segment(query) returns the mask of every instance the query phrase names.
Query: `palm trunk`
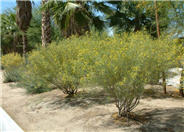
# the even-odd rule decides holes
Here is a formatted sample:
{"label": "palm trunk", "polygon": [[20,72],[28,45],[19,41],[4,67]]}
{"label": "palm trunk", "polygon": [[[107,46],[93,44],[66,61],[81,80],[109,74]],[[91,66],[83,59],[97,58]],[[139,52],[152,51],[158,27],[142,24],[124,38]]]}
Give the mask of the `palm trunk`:
{"label": "palm trunk", "polygon": [[[42,11],[42,39],[41,37],[42,41],[42,46],[45,47],[50,43],[51,43],[51,30],[50,15],[48,8],[47,10]],[[42,5],[43,5],[49,0],[42,0]]]}
{"label": "palm trunk", "polygon": [[16,50],[16,45],[17,41],[16,40],[16,36],[14,32],[13,35],[13,51],[15,54]]}
{"label": "palm trunk", "polygon": [[26,53],[27,43],[27,39],[25,31],[22,36],[23,42],[23,57],[26,61]]}
{"label": "palm trunk", "polygon": [[32,5],[30,0],[22,1],[24,0],[16,0],[17,5],[16,10],[16,22],[19,28],[23,33],[22,37],[23,45],[23,57],[26,63],[26,57],[27,43],[27,39],[26,32],[29,27],[32,16]]}

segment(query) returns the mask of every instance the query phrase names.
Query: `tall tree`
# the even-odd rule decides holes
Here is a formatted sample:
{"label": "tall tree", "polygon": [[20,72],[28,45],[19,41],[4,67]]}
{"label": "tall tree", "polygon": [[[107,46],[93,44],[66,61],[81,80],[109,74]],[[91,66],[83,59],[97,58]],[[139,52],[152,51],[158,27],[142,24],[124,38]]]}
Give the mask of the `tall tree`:
{"label": "tall tree", "polygon": [[120,33],[121,32],[135,32],[141,30],[143,27],[147,25],[151,25],[151,19],[147,19],[146,13],[144,12],[144,8],[137,8],[137,7],[139,3],[134,1],[128,1],[124,2],[126,1],[119,2],[121,1],[116,1],[114,2],[110,2],[114,7],[115,9],[116,7],[116,12],[112,15],[107,18],[110,22],[110,26],[113,27],[117,27],[116,30],[116,32]]}
{"label": "tall tree", "polygon": [[28,1],[16,0],[17,5],[16,12],[16,22],[19,28],[23,33],[23,57],[26,58],[26,52],[27,40],[26,31],[28,30],[32,16],[32,8],[31,1],[27,0]]}
{"label": "tall tree", "polygon": [[[157,32],[157,38],[159,39],[160,38],[160,34],[159,23],[158,8],[157,7],[157,1],[156,0],[154,1],[155,15],[156,26]],[[164,70],[162,73],[162,82],[164,94],[166,94],[166,76]]]}
{"label": "tall tree", "polygon": [[[51,43],[51,29],[50,14],[49,9],[46,9],[42,11],[42,38],[41,36],[42,42],[42,46],[45,47],[50,43]],[[44,6],[48,1],[49,0],[42,0],[42,6]]]}
{"label": "tall tree", "polygon": [[[155,13],[154,2],[148,1],[109,1],[108,3],[112,4],[113,6],[116,10],[114,14],[109,16],[107,19],[109,20],[110,24],[111,27],[115,27],[116,30],[115,31],[119,33],[124,32],[134,32],[139,31],[145,29],[154,37],[157,37],[157,32],[155,24]],[[160,20],[159,21],[159,26],[161,32],[166,31],[167,28],[169,24],[168,13],[169,8],[168,7],[168,2],[158,2],[157,6],[158,8],[158,15]]]}
{"label": "tall tree", "polygon": [[160,36],[159,22],[158,12],[157,5],[157,1],[156,0],[154,1],[155,13],[155,19],[156,23],[157,35],[158,39]]}
{"label": "tall tree", "polygon": [[2,48],[3,53],[13,52],[17,52],[18,39],[21,37],[21,34],[19,29],[16,23],[16,16],[14,8],[13,10],[9,10],[5,11],[6,12],[1,15],[1,28]]}
{"label": "tall tree", "polygon": [[55,1],[51,0],[42,8],[45,9],[50,9],[51,13],[52,16],[56,24],[59,26],[61,34],[65,37],[68,37],[75,34],[80,35],[86,34],[85,33],[85,32],[90,31],[91,26],[94,26],[95,28],[96,29],[101,30],[104,28],[105,22],[100,16],[96,15],[97,13],[101,12],[106,13],[110,13],[112,12],[111,7],[110,7],[103,2],[87,1]]}
{"label": "tall tree", "polygon": [[170,12],[169,13],[170,17],[170,21],[173,23],[170,24],[169,31],[170,32],[173,34],[174,34],[174,36],[178,37],[182,37],[183,35],[182,36],[184,29],[184,1],[170,1],[170,3],[171,7],[172,7]]}

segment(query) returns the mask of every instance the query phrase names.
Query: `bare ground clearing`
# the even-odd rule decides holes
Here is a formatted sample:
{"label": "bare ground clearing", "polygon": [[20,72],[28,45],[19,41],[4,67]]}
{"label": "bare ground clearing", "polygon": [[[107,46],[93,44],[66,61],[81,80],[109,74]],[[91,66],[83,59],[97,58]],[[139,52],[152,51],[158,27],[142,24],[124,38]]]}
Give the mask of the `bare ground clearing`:
{"label": "bare ground clearing", "polygon": [[[72,99],[65,98],[65,95],[59,90],[53,90],[53,91],[40,94],[31,95],[26,93],[25,89],[13,86],[16,83],[2,83],[2,71],[0,71],[1,80],[0,83],[0,87],[2,94],[2,98],[0,98],[1,105],[17,123],[22,127],[25,132],[39,132],[43,131],[54,132],[124,132],[122,131],[129,132],[183,132],[184,128],[184,99],[180,97],[171,97],[171,95],[163,96],[160,92],[160,86],[155,86],[154,91],[149,91],[141,100],[139,105],[134,110],[137,114],[145,116],[148,120],[144,123],[137,122],[130,126],[124,125],[113,119],[112,115],[118,111],[115,106],[110,99],[106,99],[105,95],[99,92],[91,93],[80,94]],[[169,86],[170,93],[175,89]],[[149,86],[146,88],[150,90]]]}

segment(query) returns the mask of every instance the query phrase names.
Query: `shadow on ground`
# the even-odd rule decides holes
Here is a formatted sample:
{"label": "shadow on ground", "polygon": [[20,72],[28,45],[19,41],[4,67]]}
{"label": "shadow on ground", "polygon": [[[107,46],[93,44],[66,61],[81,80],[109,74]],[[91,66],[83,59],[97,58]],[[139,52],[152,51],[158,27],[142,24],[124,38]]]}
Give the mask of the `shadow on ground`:
{"label": "shadow on ground", "polygon": [[34,111],[45,108],[50,110],[67,109],[70,107],[74,107],[89,108],[95,105],[101,105],[113,103],[113,99],[111,98],[102,90],[87,92],[83,91],[79,91],[76,95],[72,97],[67,97],[64,93],[63,95],[62,91],[57,89],[52,91],[40,94],[34,95],[35,96],[33,99],[28,102],[28,104],[31,108]]}
{"label": "shadow on ground", "polygon": [[63,108],[63,106],[68,106],[73,107],[78,106],[76,107],[88,108],[93,106],[94,105],[102,105],[106,104],[113,103],[113,99],[107,97],[109,96],[102,90],[100,91],[85,92],[83,91],[79,92],[78,94],[73,97],[65,97],[56,101],[51,103],[51,105],[56,104],[54,105],[58,105]]}
{"label": "shadow on ground", "polygon": [[[183,132],[184,128],[184,108],[174,108],[172,109],[156,109],[152,111],[147,112],[146,111],[145,116],[149,118],[149,121],[141,126],[140,129],[140,131],[145,132]],[[143,111],[142,111],[143,113],[145,112]]]}
{"label": "shadow on ground", "polygon": [[[118,122],[111,119],[110,118],[107,122],[106,120],[103,125],[106,126],[114,126],[114,128],[122,128],[122,130],[125,130],[129,132],[183,132],[184,128],[184,108],[177,108],[173,109],[156,109],[151,111],[147,109],[139,110],[141,111],[136,111],[136,113],[139,113],[139,116],[144,116],[146,120],[144,123],[130,121],[129,126],[125,122],[126,120],[123,122]],[[125,123],[126,125],[124,125]],[[113,124],[115,125],[112,125]]]}
{"label": "shadow on ground", "polygon": [[179,95],[179,93],[178,89],[171,86],[167,86],[167,94],[165,94],[163,93],[163,89],[161,85],[151,85],[153,86],[149,85],[151,86],[147,86],[147,88],[145,88],[143,96],[143,98],[147,98],[160,99],[169,98],[180,99],[184,99],[184,98]]}

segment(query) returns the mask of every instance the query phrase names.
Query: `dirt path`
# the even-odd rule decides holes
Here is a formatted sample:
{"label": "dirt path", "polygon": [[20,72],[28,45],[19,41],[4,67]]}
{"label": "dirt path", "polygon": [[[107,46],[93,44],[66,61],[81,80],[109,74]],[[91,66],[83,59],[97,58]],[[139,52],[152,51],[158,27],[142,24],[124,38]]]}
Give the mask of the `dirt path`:
{"label": "dirt path", "polygon": [[10,83],[6,84],[2,83],[2,71],[0,71],[0,88],[2,92],[2,98],[0,98],[0,102],[2,102],[2,106],[9,114],[25,131],[34,132],[48,131],[49,132],[96,132],[134,132],[138,131],[149,132],[183,132],[184,128],[184,99],[180,98],[179,99],[169,98],[146,98],[142,99],[139,105],[135,110],[138,113],[143,114],[149,118],[149,121],[143,124],[136,124],[129,126],[125,126],[115,123],[112,118],[113,113],[118,112],[114,104],[110,102],[105,102],[103,97],[95,98],[95,96],[88,96],[88,98],[76,98],[72,100],[66,99],[60,90],[53,90],[53,91],[35,95],[31,95],[26,93],[25,89],[16,87],[10,85],[15,85],[14,83]]}

